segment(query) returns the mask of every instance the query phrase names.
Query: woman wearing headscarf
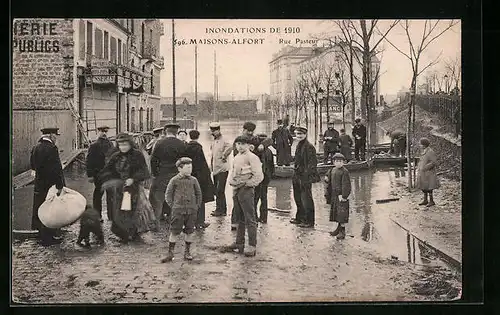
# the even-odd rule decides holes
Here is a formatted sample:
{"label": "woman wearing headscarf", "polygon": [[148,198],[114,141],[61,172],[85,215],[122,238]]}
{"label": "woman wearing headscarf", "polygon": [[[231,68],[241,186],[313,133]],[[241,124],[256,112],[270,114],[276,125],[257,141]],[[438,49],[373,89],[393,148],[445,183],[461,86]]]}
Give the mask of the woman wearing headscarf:
{"label": "woman wearing headscarf", "polygon": [[[155,221],[154,213],[144,191],[143,182],[151,176],[143,154],[139,149],[135,148],[133,137],[125,133],[117,135],[116,140],[119,151],[113,154],[104,168],[99,175],[104,183],[103,188],[112,190],[115,202],[114,205],[111,231],[120,238],[122,242],[126,243],[130,240],[139,239],[141,234],[149,231],[149,228]],[[122,203],[125,191],[130,194],[131,205],[130,209],[122,209]]]}
{"label": "woman wearing headscarf", "polygon": [[418,173],[416,181],[416,186],[423,191],[424,195],[424,200],[418,205],[424,205],[430,207],[435,205],[433,197],[433,190],[439,188],[440,185],[437,176],[437,156],[434,151],[430,147],[430,141],[426,138],[421,138],[420,142],[420,146],[422,153],[419,160],[418,167]]}

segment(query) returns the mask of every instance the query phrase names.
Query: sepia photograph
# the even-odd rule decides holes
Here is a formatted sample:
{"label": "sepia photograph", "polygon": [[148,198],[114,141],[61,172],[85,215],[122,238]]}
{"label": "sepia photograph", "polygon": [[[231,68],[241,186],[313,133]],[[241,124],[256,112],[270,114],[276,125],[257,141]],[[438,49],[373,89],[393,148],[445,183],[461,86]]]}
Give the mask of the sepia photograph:
{"label": "sepia photograph", "polygon": [[22,18],[12,21],[11,226],[11,303],[25,305],[56,304],[334,302],[450,302],[462,298],[462,20],[442,19],[197,19],[75,18]]}

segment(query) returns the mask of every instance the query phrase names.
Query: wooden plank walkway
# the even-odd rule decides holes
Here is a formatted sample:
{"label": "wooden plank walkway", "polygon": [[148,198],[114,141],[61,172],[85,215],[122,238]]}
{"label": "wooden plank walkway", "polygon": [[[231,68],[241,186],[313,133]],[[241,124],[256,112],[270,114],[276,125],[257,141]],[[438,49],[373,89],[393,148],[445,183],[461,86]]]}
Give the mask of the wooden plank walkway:
{"label": "wooden plank walkway", "polygon": [[[20,188],[30,184],[34,181],[35,178],[32,170],[31,169],[21,173],[14,177],[12,182],[14,189]],[[86,149],[78,149],[73,151],[65,152],[60,153],[60,157],[62,165],[63,170],[75,160],[78,156],[86,151]]]}

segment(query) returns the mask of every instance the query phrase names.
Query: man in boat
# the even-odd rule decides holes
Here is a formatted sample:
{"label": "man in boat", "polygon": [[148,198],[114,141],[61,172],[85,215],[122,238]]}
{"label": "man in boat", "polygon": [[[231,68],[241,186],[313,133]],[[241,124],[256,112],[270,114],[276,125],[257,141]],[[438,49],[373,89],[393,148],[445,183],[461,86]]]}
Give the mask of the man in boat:
{"label": "man in boat", "polygon": [[62,167],[56,142],[59,128],[43,128],[41,131],[43,135],[31,152],[30,161],[31,169],[35,171],[34,192],[32,219],[32,230],[39,230],[39,237],[41,245],[48,246],[55,244],[60,243],[62,239],[59,230],[49,228],[43,225],[38,216],[38,210],[45,200],[49,190],[55,184],[58,197],[61,193],[65,185],[65,181]]}
{"label": "man in boat", "polygon": [[289,130],[284,127],[283,121],[280,118],[277,122],[278,124],[278,128],[272,132],[272,140],[273,146],[276,151],[276,162],[278,166],[289,166],[291,162],[292,158],[291,153],[291,147],[293,143],[293,138]]}
{"label": "man in boat", "polygon": [[180,127],[178,124],[167,124],[164,129],[165,133],[165,137],[159,140],[152,152],[151,159],[151,172],[154,178],[150,191],[149,199],[155,213],[157,224],[157,228],[159,228],[159,220],[171,214],[171,209],[165,201],[165,191],[170,180],[178,173],[178,169],[175,163],[182,157],[187,157],[186,144],[181,140],[176,137],[178,131]]}
{"label": "man in boat", "polygon": [[315,219],[315,208],[312,193],[312,183],[319,182],[320,178],[317,169],[317,157],[315,147],[306,139],[307,131],[306,127],[297,127],[295,131],[298,141],[294,159],[294,174],[292,180],[293,194],[297,209],[296,216],[290,222],[305,228],[310,228],[314,227]]}
{"label": "man in boat", "polygon": [[220,128],[220,122],[213,122],[208,125],[214,140],[210,146],[211,157],[210,166],[212,172],[215,191],[216,209],[210,214],[213,216],[227,216],[227,206],[225,192],[229,169],[229,165],[228,158],[232,150],[232,146],[221,133]]}
{"label": "man in boat", "polygon": [[289,131],[292,136],[292,138],[295,133],[295,125],[296,124],[292,123],[291,124],[289,127]]}
{"label": "man in boat", "polygon": [[[93,208],[99,213],[99,217],[102,223],[102,198],[104,193],[101,189],[101,183],[98,178],[99,172],[103,169],[112,153],[116,152],[116,148],[113,144],[107,137],[107,133],[109,130],[109,126],[102,126],[98,128],[99,135],[96,141],[89,146],[86,162],[87,175],[90,183],[94,183],[95,188],[93,194]],[[113,207],[112,204],[113,198],[111,194],[106,193],[106,204],[108,220],[112,220]]]}
{"label": "man in boat", "polygon": [[389,130],[386,134],[390,137],[391,141],[390,148],[390,153],[395,155],[404,157],[405,155],[406,145],[407,139],[406,134],[403,130],[399,129],[395,130],[391,132]]}
{"label": "man in boat", "polygon": [[153,130],[154,137],[146,146],[146,150],[149,155],[151,155],[153,150],[156,145],[156,144],[161,137],[163,130],[163,128],[162,127],[158,127]]}
{"label": "man in boat", "polygon": [[355,145],[355,159],[358,161],[364,161],[365,159],[366,143],[366,138],[367,134],[366,127],[361,123],[361,119],[357,118],[356,120],[355,118],[355,125],[353,126],[352,133],[354,139]]}
{"label": "man in boat", "polygon": [[324,144],[324,161],[322,161],[326,164],[331,162],[328,161],[330,160],[330,156],[338,152],[339,148],[339,133],[334,127],[334,123],[335,122],[331,121],[328,124],[328,129],[324,132],[323,136]]}
{"label": "man in boat", "polygon": [[[258,137],[254,136],[254,132],[257,126],[252,122],[245,122],[243,126],[242,137],[248,138],[249,147],[249,151],[253,153],[259,157],[258,150],[260,143]],[[231,230],[235,231],[237,229],[239,220],[237,216],[238,212],[236,211],[234,205],[233,207],[231,217]],[[236,140],[233,144],[233,156],[235,157],[239,152],[236,146]]]}
{"label": "man in boat", "polygon": [[351,137],[347,134],[346,133],[345,129],[341,128],[343,129],[340,129],[340,138],[339,136],[340,144],[340,153],[345,157],[346,161],[347,162],[348,162],[353,159],[352,158],[352,149],[353,141]]}

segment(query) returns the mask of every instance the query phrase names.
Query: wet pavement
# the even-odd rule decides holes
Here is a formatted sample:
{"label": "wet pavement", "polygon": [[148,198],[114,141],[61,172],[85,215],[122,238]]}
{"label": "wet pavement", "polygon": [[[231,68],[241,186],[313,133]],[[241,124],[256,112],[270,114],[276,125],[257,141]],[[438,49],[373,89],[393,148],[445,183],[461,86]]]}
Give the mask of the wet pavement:
{"label": "wet pavement", "polygon": [[[408,205],[405,197],[395,202],[377,204],[375,200],[396,197],[392,189],[397,179],[405,176],[403,169],[385,169],[351,173],[352,190],[349,221],[346,240],[338,241],[327,233],[335,228],[335,223],[328,221],[329,209],[325,202],[323,183],[313,184],[313,196],[316,207],[316,225],[314,229],[303,229],[289,223],[295,212],[291,180],[272,180],[269,189],[269,207],[292,211],[288,213],[269,212],[268,224],[258,226],[257,256],[250,258],[235,254],[219,252],[220,246],[232,243],[236,234],[230,231],[230,216],[219,218],[210,217],[209,213],[214,209],[215,203],[207,203],[207,221],[212,224],[204,231],[197,231],[193,251],[195,259],[189,263],[182,259],[184,244],[178,243],[173,263],[161,264],[160,260],[167,250],[166,230],[147,236],[148,242],[121,245],[109,231],[110,223],[105,221],[106,246],[84,250],[74,245],[80,224],[68,227],[64,243],[44,249],[31,240],[13,243],[13,295],[18,302],[33,303],[62,303],[223,302],[316,301],[372,301],[449,300],[458,297],[461,275],[442,260],[431,249],[393,222],[389,215]],[[22,218],[31,215],[32,188],[28,187],[14,191],[14,223],[21,224]],[[66,175],[67,186],[80,192],[90,201],[93,189],[82,169],[75,165]],[[229,213],[232,206],[231,189],[228,185],[226,192]]]}

